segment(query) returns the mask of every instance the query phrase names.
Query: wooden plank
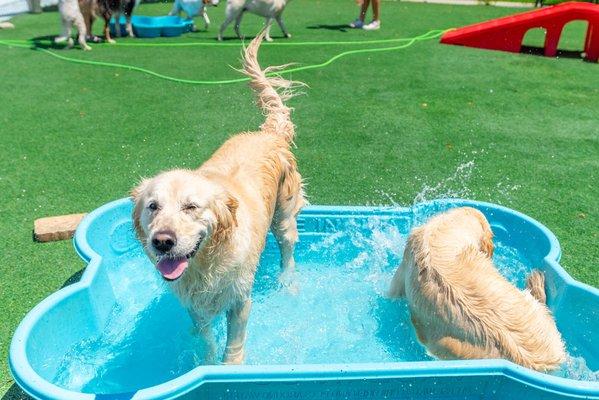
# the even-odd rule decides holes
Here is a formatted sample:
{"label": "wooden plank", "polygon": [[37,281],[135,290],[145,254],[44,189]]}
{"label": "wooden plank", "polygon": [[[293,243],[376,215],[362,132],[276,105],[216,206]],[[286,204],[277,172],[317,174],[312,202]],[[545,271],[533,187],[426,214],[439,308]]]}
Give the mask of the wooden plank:
{"label": "wooden plank", "polygon": [[75,231],[82,219],[86,214],[73,214],[60,216],[41,218],[34,221],[34,240],[41,242],[48,242],[52,241],[65,240],[73,237]]}

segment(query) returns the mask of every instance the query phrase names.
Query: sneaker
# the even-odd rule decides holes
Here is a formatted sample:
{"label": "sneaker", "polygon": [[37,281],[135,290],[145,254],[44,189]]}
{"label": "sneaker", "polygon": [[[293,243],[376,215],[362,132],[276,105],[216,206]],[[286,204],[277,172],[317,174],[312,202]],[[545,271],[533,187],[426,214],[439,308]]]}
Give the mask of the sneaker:
{"label": "sneaker", "polygon": [[364,24],[362,28],[365,30],[376,30],[380,29],[380,22],[379,20],[375,20],[365,25]]}
{"label": "sneaker", "polygon": [[349,24],[350,28],[360,29],[363,28],[364,24],[363,20],[357,19],[356,20],[352,22]]}

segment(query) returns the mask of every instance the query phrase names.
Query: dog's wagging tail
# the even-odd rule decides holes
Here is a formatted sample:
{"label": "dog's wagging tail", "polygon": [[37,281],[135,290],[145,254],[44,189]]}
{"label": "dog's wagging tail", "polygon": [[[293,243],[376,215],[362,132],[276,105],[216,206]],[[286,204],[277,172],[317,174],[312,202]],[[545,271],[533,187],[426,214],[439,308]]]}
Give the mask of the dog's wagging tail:
{"label": "dog's wagging tail", "polygon": [[265,114],[266,120],[261,126],[261,131],[274,132],[284,135],[288,143],[293,143],[295,135],[295,128],[290,117],[291,109],[285,105],[286,101],[293,97],[293,88],[305,85],[296,81],[287,80],[279,76],[267,76],[287,66],[272,66],[268,67],[263,70],[258,63],[258,50],[265,36],[265,30],[264,30],[254,38],[244,52],[243,61],[243,68],[242,72],[250,78],[250,87],[257,93],[257,104]]}

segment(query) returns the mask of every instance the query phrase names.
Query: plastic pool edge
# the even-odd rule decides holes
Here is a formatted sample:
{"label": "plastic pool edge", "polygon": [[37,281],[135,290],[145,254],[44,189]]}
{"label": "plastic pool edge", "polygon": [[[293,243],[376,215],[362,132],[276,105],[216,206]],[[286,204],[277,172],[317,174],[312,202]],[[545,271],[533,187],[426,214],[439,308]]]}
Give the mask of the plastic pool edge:
{"label": "plastic pool edge", "polygon": [[[382,377],[417,376],[436,374],[440,376],[487,375],[500,375],[551,391],[556,394],[594,398],[599,398],[599,383],[573,380],[552,376],[529,370],[505,360],[461,360],[457,361],[436,361],[385,363],[278,365],[206,366],[200,366],[168,382],[131,393],[131,399],[160,399],[180,396],[207,382],[234,382],[242,380],[267,381],[275,380],[288,381],[292,371],[294,380],[344,379],[339,377],[340,372],[348,379],[354,377]],[[49,296],[33,308],[25,317],[17,328],[10,345],[9,368],[18,385],[30,395],[37,398],[82,399],[94,399],[95,395],[70,391],[54,385],[37,374],[28,362],[26,351],[27,341],[22,340],[37,322],[49,309],[75,292],[89,289],[103,258],[93,250],[86,239],[87,230],[97,216],[131,201],[128,197],[108,203],[88,214],[78,227],[73,241],[76,252],[88,264],[79,282],[63,288]],[[423,203],[410,207],[316,206],[306,207],[304,212],[311,214],[326,213],[362,213],[374,210],[382,214],[408,209],[413,214],[418,207],[433,204],[445,204],[486,208],[512,214],[539,228],[549,241],[550,247],[544,259],[566,284],[599,297],[599,290],[574,279],[559,264],[561,250],[558,240],[550,230],[534,219],[511,209],[490,203],[458,199],[448,199]]]}

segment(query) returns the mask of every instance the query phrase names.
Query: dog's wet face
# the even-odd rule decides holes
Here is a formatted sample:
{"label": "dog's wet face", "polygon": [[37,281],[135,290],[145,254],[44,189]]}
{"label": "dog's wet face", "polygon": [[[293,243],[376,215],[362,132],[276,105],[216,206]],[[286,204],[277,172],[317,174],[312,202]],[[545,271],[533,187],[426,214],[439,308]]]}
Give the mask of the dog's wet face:
{"label": "dog's wet face", "polygon": [[227,222],[228,215],[222,215],[231,212],[227,204],[229,197],[221,186],[198,174],[187,170],[175,170],[163,173],[149,180],[143,181],[132,193],[135,202],[134,221],[138,236],[143,242],[146,252],[155,263],[158,270],[166,280],[176,280],[184,273],[190,262],[197,254]]}

